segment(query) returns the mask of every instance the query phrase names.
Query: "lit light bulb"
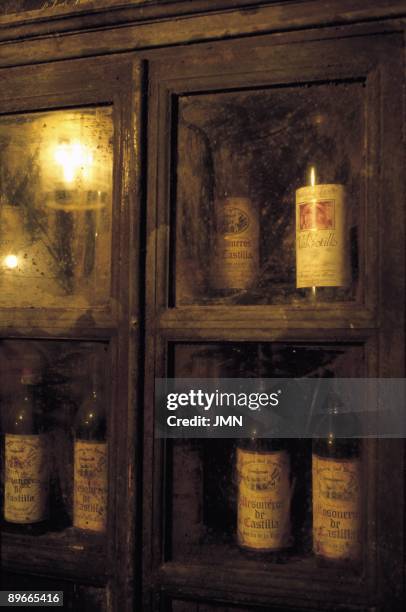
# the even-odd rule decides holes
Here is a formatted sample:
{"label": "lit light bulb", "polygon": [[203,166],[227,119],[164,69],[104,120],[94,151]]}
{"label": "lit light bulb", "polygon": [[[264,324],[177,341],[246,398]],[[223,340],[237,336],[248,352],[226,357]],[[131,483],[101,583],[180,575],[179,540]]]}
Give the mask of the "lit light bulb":
{"label": "lit light bulb", "polygon": [[18,257],[15,255],[9,254],[11,255],[7,255],[4,259],[4,263],[7,268],[11,269],[15,269],[18,265]]}
{"label": "lit light bulb", "polygon": [[84,179],[88,177],[90,168],[93,163],[93,156],[91,151],[79,142],[74,142],[71,144],[61,144],[56,147],[54,153],[54,158],[57,163],[62,166],[63,176],[66,183],[72,183],[80,175],[82,175]]}

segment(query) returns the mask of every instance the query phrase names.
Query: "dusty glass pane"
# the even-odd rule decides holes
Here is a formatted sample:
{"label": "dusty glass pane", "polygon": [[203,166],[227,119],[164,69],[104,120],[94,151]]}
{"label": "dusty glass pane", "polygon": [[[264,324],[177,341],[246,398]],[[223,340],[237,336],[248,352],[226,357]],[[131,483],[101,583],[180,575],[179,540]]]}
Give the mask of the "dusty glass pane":
{"label": "dusty glass pane", "polygon": [[[171,467],[167,473],[170,480],[168,506],[171,518],[168,527],[168,553],[171,559],[178,561],[188,559],[199,562],[204,559],[211,563],[246,564],[246,558],[237,545],[236,535],[237,513],[237,487],[235,475],[237,439],[177,439],[168,441],[168,459]],[[365,376],[364,347],[360,344],[328,343],[230,343],[173,343],[169,354],[170,358],[168,375],[181,378],[231,378],[284,377],[289,378],[360,377]],[[286,447],[290,455],[295,482],[292,499],[291,513],[293,544],[288,560],[292,563],[306,559],[313,564],[312,545],[312,513],[311,464],[312,442],[307,439],[289,439]]]}
{"label": "dusty glass pane", "polygon": [[111,216],[112,200],[113,128],[112,111],[111,107],[101,107],[4,116],[0,118],[0,262],[0,306],[41,307],[68,307],[83,308],[105,304],[108,300],[110,289]]}
{"label": "dusty glass pane", "polygon": [[[2,340],[0,344],[0,429],[2,440],[0,451],[0,511],[3,521],[4,499],[4,437],[9,433],[15,434],[19,432],[14,425],[16,419],[22,421],[22,434],[43,434],[46,447],[46,495],[43,499],[47,514],[46,531],[58,531],[67,529],[72,525],[74,510],[74,443],[78,427],[81,423],[80,415],[96,388],[97,382],[97,408],[93,411],[94,420],[104,420],[109,408],[109,390],[106,375],[108,361],[107,344],[94,342],[17,340]],[[30,379],[30,391],[33,403],[22,402],[24,390],[23,381],[27,382],[27,374]]]}
{"label": "dusty glass pane", "polygon": [[[359,278],[360,262],[361,193],[364,170],[364,98],[363,83],[332,83],[184,96],[179,98],[177,139],[175,260],[171,298],[175,304],[278,304],[301,303],[306,300],[333,301],[361,300],[362,287]],[[308,191],[297,193],[300,187],[312,187],[310,197]]]}

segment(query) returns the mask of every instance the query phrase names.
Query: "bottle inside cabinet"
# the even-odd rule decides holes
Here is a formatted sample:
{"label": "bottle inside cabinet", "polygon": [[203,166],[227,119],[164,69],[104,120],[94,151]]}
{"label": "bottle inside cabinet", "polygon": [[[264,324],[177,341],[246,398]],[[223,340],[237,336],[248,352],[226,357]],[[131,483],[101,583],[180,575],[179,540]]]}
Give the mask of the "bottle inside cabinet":
{"label": "bottle inside cabinet", "polygon": [[[295,239],[296,257],[296,287],[310,302],[327,301],[345,297],[345,292],[351,285],[351,273],[350,250],[351,245],[349,203],[346,194],[346,188],[339,167],[324,155],[314,155],[315,159],[306,166],[306,184],[296,190],[295,199],[296,233]],[[353,231],[351,239],[355,240]]]}
{"label": "bottle inside cabinet", "polygon": [[[269,425],[273,438],[259,438],[254,424],[251,428],[250,437],[237,441],[235,465],[237,481],[237,544],[249,556],[277,562],[286,560],[288,553],[292,549],[293,541],[291,517],[291,503],[293,488],[291,451],[293,446],[288,440],[277,437],[278,429],[275,419],[270,414]],[[262,375],[273,372],[273,357],[272,352],[265,353],[262,344],[251,348],[256,377],[260,377],[257,386],[259,393],[266,393],[267,389]],[[247,374],[243,369],[239,376]]]}
{"label": "bottle inside cabinet", "polygon": [[49,512],[49,486],[50,474],[49,451],[49,438],[45,431],[43,408],[38,396],[38,385],[41,381],[41,371],[28,365],[21,369],[15,395],[8,400],[3,452],[4,460],[4,491],[3,514],[4,528],[8,531],[12,531],[34,535],[45,532],[48,526]]}
{"label": "bottle inside cabinet", "polygon": [[335,393],[331,393],[328,398],[325,413],[318,425],[323,429],[323,437],[313,439],[312,464],[313,544],[313,550],[320,564],[347,567],[357,567],[361,561],[362,549],[362,498],[361,475],[361,446],[359,438],[348,438],[348,433],[356,416],[346,411],[341,398]]}
{"label": "bottle inside cabinet", "polygon": [[282,440],[274,439],[259,439],[253,438],[238,441],[236,465],[238,489],[237,508],[237,540],[240,548],[251,555],[260,556],[266,560],[281,561],[286,558],[287,551],[292,545],[291,520],[291,463],[289,449],[289,444]]}
{"label": "bottle inside cabinet", "polygon": [[92,373],[91,391],[80,407],[75,420],[74,437],[74,481],[73,526],[78,529],[93,532],[102,533],[106,530],[107,514],[107,439],[105,411],[105,399],[101,391],[100,370],[100,364],[94,355],[91,369]]}
{"label": "bottle inside cabinet", "polygon": [[203,304],[261,304],[290,305],[358,301],[362,298],[363,236],[361,230],[363,218],[364,136],[364,89],[360,83],[325,83],[304,87],[285,87],[184,96],[179,99],[178,150],[176,180],[174,285],[171,289],[172,305]]}
{"label": "bottle inside cabinet", "polygon": [[[5,340],[0,343],[0,369],[2,408],[1,416],[2,436],[2,504],[2,526],[4,530],[27,534],[60,534],[77,541],[86,534],[103,534],[106,526],[107,469],[106,388],[103,375],[106,356],[106,346],[101,343],[58,341],[34,341]],[[17,499],[10,489],[20,480],[25,488]],[[35,355],[34,366],[27,362],[26,355]],[[30,443],[29,456],[25,457],[27,443]],[[28,509],[28,501],[32,502]]]}
{"label": "bottle inside cabinet", "polygon": [[[317,560],[313,550],[312,441],[310,437],[300,439],[284,438],[278,433],[281,421],[275,411],[273,438],[259,438],[252,428],[252,435],[244,439],[217,439],[171,440],[168,448],[171,465],[168,469],[172,484],[170,490],[169,558],[210,558],[214,554],[225,562],[263,564],[304,562],[313,567]],[[357,344],[323,343],[229,343],[180,343],[175,345],[169,360],[175,359],[175,368],[170,374],[180,378],[206,379],[233,378],[239,379],[239,389],[244,390],[243,378],[261,378],[259,392],[270,390],[265,377],[284,379],[347,377],[360,377],[363,371],[363,348]],[[286,385],[285,394],[284,411],[302,409],[307,420],[312,413],[312,395],[301,396],[299,384],[292,393]],[[318,414],[323,406],[325,395],[324,391],[318,395],[314,414]]]}
{"label": "bottle inside cabinet", "polygon": [[225,296],[246,291],[255,286],[259,263],[259,219],[257,203],[252,198],[247,180],[247,169],[249,165],[249,156],[244,158],[240,153],[231,155],[225,148],[222,152],[223,163],[219,169],[214,207],[214,232],[213,247],[211,255],[211,289],[220,296]]}

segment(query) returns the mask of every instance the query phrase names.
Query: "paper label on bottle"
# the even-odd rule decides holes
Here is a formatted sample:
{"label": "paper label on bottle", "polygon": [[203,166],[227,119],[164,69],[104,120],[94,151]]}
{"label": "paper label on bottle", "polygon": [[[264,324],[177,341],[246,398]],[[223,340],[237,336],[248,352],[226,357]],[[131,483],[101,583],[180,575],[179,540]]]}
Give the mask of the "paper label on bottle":
{"label": "paper label on bottle", "polygon": [[259,452],[237,449],[238,499],[237,526],[239,544],[249,548],[266,551],[270,551],[285,548],[290,544],[290,510],[291,496],[290,473],[290,460],[287,451],[265,452]]}
{"label": "paper label on bottle", "polygon": [[361,491],[360,483],[361,463],[359,459],[334,459],[322,458],[313,454],[312,460],[313,504],[313,550],[317,555],[334,560],[359,560],[361,553],[361,532],[360,517]]}
{"label": "paper label on bottle", "polygon": [[252,285],[258,272],[259,260],[259,227],[258,218],[252,202],[249,198],[230,197],[217,201],[216,216],[216,223],[217,227],[215,244],[212,262],[212,285],[218,289],[244,289]]}
{"label": "paper label on bottle", "polygon": [[47,518],[48,514],[49,468],[47,441],[46,435],[27,435],[5,434],[5,479],[4,502],[4,519],[10,523],[27,524],[41,522]]}
{"label": "paper label on bottle", "polygon": [[73,524],[75,528],[100,532],[105,531],[107,520],[107,443],[94,441],[76,440],[74,446],[74,515]]}
{"label": "paper label on bottle", "polygon": [[349,281],[348,239],[345,218],[345,193],[343,185],[335,184],[319,184],[319,185],[303,187],[296,191],[296,288],[347,286]]}

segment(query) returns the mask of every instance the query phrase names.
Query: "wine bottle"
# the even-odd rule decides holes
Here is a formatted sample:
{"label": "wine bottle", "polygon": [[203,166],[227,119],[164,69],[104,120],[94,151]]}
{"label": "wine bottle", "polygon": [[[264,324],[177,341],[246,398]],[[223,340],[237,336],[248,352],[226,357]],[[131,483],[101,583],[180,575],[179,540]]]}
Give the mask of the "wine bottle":
{"label": "wine bottle", "polygon": [[75,422],[74,453],[74,491],[73,526],[77,529],[101,533],[105,531],[107,519],[107,456],[106,423],[103,399],[100,390],[99,372],[96,359],[93,365],[92,384],[90,395],[83,402],[78,412]]}
{"label": "wine bottle", "polygon": [[249,191],[250,158],[248,154],[244,157],[233,154],[227,149],[219,160],[221,167],[217,192],[214,204],[214,219],[215,231],[211,264],[211,284],[216,293],[226,295],[247,290],[254,285],[258,274],[259,262],[259,223],[258,212]]}
{"label": "wine bottle", "polygon": [[[325,163],[316,159],[308,165],[306,173],[306,185],[296,190],[296,288],[304,290],[313,299],[330,300],[337,294],[337,288],[346,288],[350,285],[349,240],[347,224],[345,189],[344,184],[336,181],[336,172],[328,172]],[[323,176],[322,171],[323,165],[325,171]]]}
{"label": "wine bottle", "polygon": [[7,530],[35,535],[46,531],[49,511],[49,466],[48,441],[43,421],[42,405],[36,392],[37,386],[41,381],[39,373],[28,367],[21,371],[20,383],[19,388],[9,407],[4,442],[4,504],[3,513],[4,525]]}
{"label": "wine bottle", "polygon": [[218,290],[244,290],[250,287],[257,275],[259,262],[258,255],[259,223],[251,199],[246,197],[226,197],[216,201],[217,210],[216,215],[217,220],[216,237],[212,274],[213,286]]}
{"label": "wine bottle", "polygon": [[291,526],[291,473],[290,456],[284,441],[279,439],[259,439],[254,437],[239,441],[237,448],[237,474],[238,490],[237,523],[237,536],[239,546],[248,551],[265,555],[276,560],[282,559],[283,553],[292,545]]}
{"label": "wine bottle", "polygon": [[319,430],[324,435],[313,440],[312,465],[313,543],[313,551],[321,564],[348,565],[358,565],[361,555],[361,475],[360,439],[348,437],[350,431],[354,429],[355,415],[345,411],[341,399],[333,393],[328,396],[326,413],[319,422]]}

